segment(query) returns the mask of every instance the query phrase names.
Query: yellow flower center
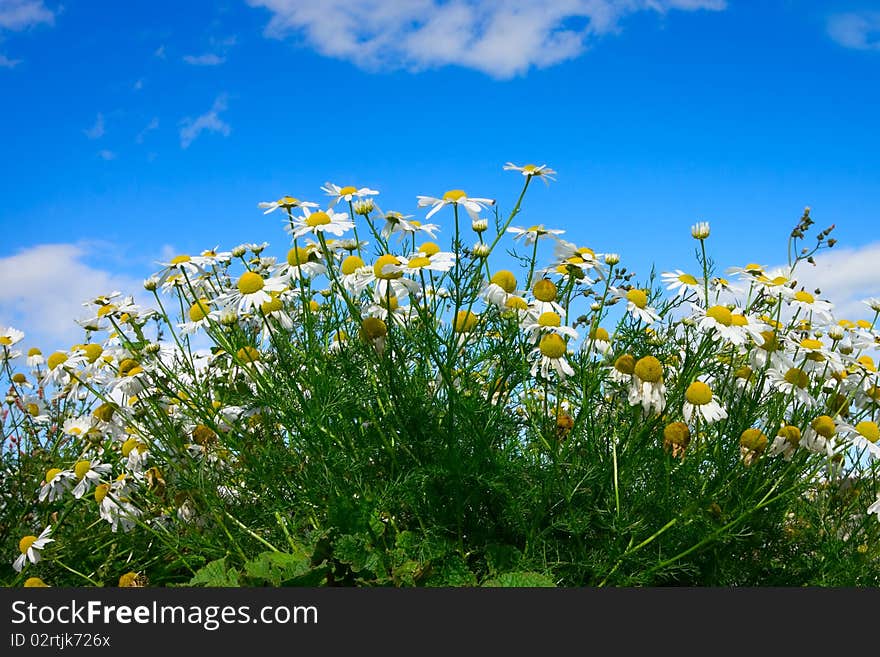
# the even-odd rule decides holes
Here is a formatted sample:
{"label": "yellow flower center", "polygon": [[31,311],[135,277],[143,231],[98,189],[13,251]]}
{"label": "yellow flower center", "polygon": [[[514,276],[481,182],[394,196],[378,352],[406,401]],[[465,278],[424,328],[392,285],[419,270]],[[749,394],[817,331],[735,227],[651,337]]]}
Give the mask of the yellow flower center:
{"label": "yellow flower center", "polygon": [[33,544],[37,540],[36,536],[29,535],[22,538],[19,543],[19,547],[21,554],[26,554],[28,550]]}
{"label": "yellow flower center", "polygon": [[283,308],[283,303],[280,298],[276,296],[272,296],[269,301],[267,301],[261,304],[261,311],[264,315],[268,315],[274,312],[281,311]]}
{"label": "yellow flower center", "polygon": [[474,329],[478,321],[478,315],[468,310],[459,310],[454,321],[453,327],[456,332],[468,332]]}
{"label": "yellow flower center", "polygon": [[610,337],[608,332],[605,328],[601,327],[597,327],[595,330],[591,330],[589,334],[590,339],[598,341],[602,341],[606,342],[610,341]]}
{"label": "yellow flower center", "polygon": [[67,361],[68,356],[62,352],[58,351],[60,352],[55,352],[48,357],[47,361],[47,365],[50,370],[53,370],[57,367]]}
{"label": "yellow flower center", "polygon": [[75,464],[74,469],[74,473],[77,479],[78,480],[82,480],[91,468],[91,462],[88,460],[80,460]]}
{"label": "yellow flower center", "polygon": [[12,380],[15,383],[21,385],[27,381],[27,376],[20,372],[18,372],[13,375]]}
{"label": "yellow flower center", "polygon": [[103,317],[114,312],[118,310],[117,306],[113,304],[105,304],[100,307],[97,312],[97,317]]}
{"label": "yellow flower center", "polygon": [[646,356],[636,361],[634,367],[634,374],[643,381],[651,383],[655,383],[661,381],[663,372],[661,363],[658,359],[652,356]]}
{"label": "yellow flower center", "polygon": [[338,195],[343,196],[356,193],[357,192],[357,188],[353,186],[344,186],[339,190]]}
{"label": "yellow flower center", "polygon": [[540,353],[544,356],[551,359],[558,359],[564,356],[566,352],[566,344],[564,339],[560,336],[554,333],[550,333],[543,336],[540,341],[539,345]]}
{"label": "yellow flower center", "polygon": [[718,323],[725,326],[730,326],[732,322],[732,314],[730,310],[723,306],[716,305],[707,309],[706,314],[709,318],[710,317]]}
{"label": "yellow flower center", "polygon": [[626,299],[639,309],[644,309],[647,305],[647,301],[648,301],[646,293],[642,290],[638,289],[633,289],[626,292]]}
{"label": "yellow flower center", "polygon": [[705,405],[712,401],[713,395],[711,388],[703,382],[699,381],[695,381],[689,385],[686,391],[685,396],[688,402],[694,405]]}
{"label": "yellow flower center", "polygon": [[121,588],[138,587],[139,575],[134,572],[128,572],[122,575],[121,575],[118,582],[118,586]]}
{"label": "yellow flower center", "polygon": [[36,348],[31,348],[27,353],[28,358],[29,357],[34,357],[32,356],[42,355],[42,353],[40,349]]}
{"label": "yellow flower center", "polygon": [[557,288],[555,284],[548,279],[542,279],[533,285],[533,293],[535,298],[543,302],[552,302],[556,300],[557,296]]}
{"label": "yellow flower center", "polygon": [[429,257],[418,256],[413,258],[408,261],[408,266],[411,268],[422,268],[427,266],[431,264],[431,261]]}
{"label": "yellow flower center", "polygon": [[312,251],[311,249],[296,246],[289,250],[286,258],[289,265],[294,267],[306,263],[311,259]]}
{"label": "yellow flower center", "polygon": [[315,300],[313,299],[309,301],[309,310],[312,312],[318,312],[320,308],[320,304]]}
{"label": "yellow flower center", "polygon": [[138,442],[137,438],[129,438],[122,444],[121,451],[122,455],[127,458],[133,449],[137,446]]}
{"label": "yellow flower center", "polygon": [[440,252],[440,247],[436,243],[430,242],[425,242],[419,247],[418,251],[430,257]]}
{"label": "yellow flower center", "polygon": [[138,362],[132,359],[124,359],[119,365],[119,376],[133,376],[142,372],[143,370]]}
{"label": "yellow flower center", "polygon": [[313,227],[330,224],[331,220],[330,216],[324,211],[314,211],[306,218],[305,222],[308,226]]}
{"label": "yellow flower center", "polygon": [[51,468],[46,472],[45,479],[45,483],[50,483],[63,471],[59,468]]}
{"label": "yellow flower center", "polygon": [[740,445],[749,450],[756,452],[762,452],[766,447],[768,443],[768,439],[766,435],[762,433],[759,429],[751,428],[742,432],[740,439]]}
{"label": "yellow flower center", "polygon": [[351,275],[357,270],[365,266],[363,259],[356,255],[350,255],[344,259],[341,265],[341,270],[344,276]]}
{"label": "yellow flower center", "polygon": [[821,349],[823,345],[822,345],[821,341],[809,338],[805,338],[800,341],[800,346],[807,350],[817,350]]}
{"label": "yellow flower center", "polygon": [[798,445],[801,438],[801,432],[798,427],[791,425],[786,425],[779,429],[778,435],[784,438],[788,442],[794,445]]}
{"label": "yellow flower center", "polygon": [[450,191],[445,192],[442,198],[444,201],[453,202],[457,202],[461,199],[466,197],[466,193],[462,190],[459,189],[449,190]]}
{"label": "yellow flower center", "polygon": [[537,165],[531,164],[527,164],[522,167],[522,171],[529,173],[534,173],[538,167]]}
{"label": "yellow flower center", "polygon": [[870,329],[871,327],[871,323],[866,320],[862,319],[856,321],[856,325],[860,328],[865,329]]}
{"label": "yellow flower center", "polygon": [[190,321],[197,322],[204,320],[208,315],[210,311],[208,305],[208,300],[204,298],[201,298],[191,306],[188,312]]}
{"label": "yellow flower center", "polygon": [[673,445],[686,446],[690,440],[690,433],[689,428],[684,422],[675,422],[666,426],[663,431],[664,441]]}
{"label": "yellow flower center", "polygon": [[508,270],[500,270],[491,277],[491,282],[498,286],[507,293],[510,294],[514,292],[516,288],[516,279],[514,274]]}
{"label": "yellow flower center", "polygon": [[748,263],[744,268],[745,271],[750,273],[761,272],[763,271],[763,267],[761,265],[753,263]]}
{"label": "yellow flower center", "polygon": [[794,299],[803,303],[812,304],[815,300],[814,296],[807,292],[803,291],[799,291],[794,294]]}
{"label": "yellow flower center", "polygon": [[855,427],[856,431],[871,443],[876,443],[880,437],[880,428],[878,428],[878,424],[872,421],[866,421],[868,420],[857,423]]}
{"label": "yellow flower center", "polygon": [[505,307],[514,310],[528,310],[528,305],[527,301],[523,298],[518,296],[512,296],[507,299],[505,303]]}
{"label": "yellow flower center", "polygon": [[539,326],[546,327],[559,327],[561,324],[561,318],[557,313],[550,311],[542,313],[539,317],[538,322]]}
{"label": "yellow flower center", "polygon": [[386,254],[379,257],[374,264],[374,274],[377,278],[387,280],[399,279],[402,275],[402,272],[393,270],[387,272],[383,272],[384,268],[389,265],[399,265],[400,263],[399,259],[395,256],[390,254]]}
{"label": "yellow flower center", "polygon": [[29,415],[36,417],[39,414],[40,410],[39,406],[35,403],[30,403],[26,405],[27,412],[28,410]]}
{"label": "yellow flower center", "polygon": [[794,385],[799,388],[802,389],[806,388],[809,384],[809,377],[804,371],[799,368],[790,368],[784,376],[784,380],[788,383]]}
{"label": "yellow flower center", "polygon": [[362,336],[369,339],[376,339],[384,337],[387,333],[387,325],[382,319],[375,317],[368,317],[363,319],[361,327]]}
{"label": "yellow flower center", "polygon": [[678,281],[687,285],[697,285],[698,281],[695,277],[689,274],[682,274],[678,276]]}
{"label": "yellow flower center", "polygon": [[242,295],[248,295],[253,294],[262,290],[265,284],[263,279],[260,275],[253,272],[246,272],[241,275],[237,284],[237,288]]}
{"label": "yellow flower center", "polygon": [[188,255],[182,254],[184,255],[178,255],[171,259],[170,263],[173,265],[179,265],[191,261],[191,257]]}
{"label": "yellow flower center", "polygon": [[633,356],[629,354],[623,354],[615,360],[614,367],[616,370],[624,374],[633,374],[635,365],[635,360]]}
{"label": "yellow flower center", "polygon": [[863,355],[858,358],[857,361],[859,363],[867,370],[871,372],[876,372],[877,368],[872,357],[868,355]]}
{"label": "yellow flower center", "polygon": [[31,577],[26,579],[22,587],[28,588],[33,587],[49,587],[41,578],[37,577]]}
{"label": "yellow flower center", "polygon": [[106,402],[97,407],[93,412],[93,416],[104,422],[109,422],[118,408],[116,404],[111,402]]}
{"label": "yellow flower center", "polygon": [[738,378],[747,380],[751,379],[753,372],[751,367],[745,365],[738,368],[735,372],[735,377]]}
{"label": "yellow flower center", "polygon": [[746,326],[749,324],[748,320],[744,315],[738,314],[731,314],[731,325],[736,326]]}
{"label": "yellow flower center", "polygon": [[760,348],[768,352],[774,352],[778,350],[779,346],[775,333],[771,331],[761,331],[760,335],[761,335],[764,341],[760,346]]}
{"label": "yellow flower center", "polygon": [[836,431],[835,423],[831,417],[827,415],[822,415],[811,421],[811,426],[816,432],[818,434],[826,438],[830,438],[835,435]]}
{"label": "yellow flower center", "polygon": [[260,361],[260,354],[258,350],[251,346],[246,346],[239,349],[236,353],[237,361],[251,363]]}
{"label": "yellow flower center", "polygon": [[96,488],[94,492],[94,497],[97,503],[101,503],[108,493],[110,488],[109,484],[99,484]]}

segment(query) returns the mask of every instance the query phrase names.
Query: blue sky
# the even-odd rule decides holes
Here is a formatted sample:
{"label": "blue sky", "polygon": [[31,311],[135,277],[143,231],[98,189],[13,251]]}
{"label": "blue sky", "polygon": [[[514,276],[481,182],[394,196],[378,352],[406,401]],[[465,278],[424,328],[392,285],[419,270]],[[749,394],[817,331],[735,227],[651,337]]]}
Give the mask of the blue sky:
{"label": "blue sky", "polygon": [[269,241],[281,255],[287,244],[275,214],[264,217],[255,204],[287,194],[319,201],[324,181],[379,188],[381,207],[417,215],[416,194],[438,195],[450,187],[497,199],[508,210],[522,184],[520,176],[501,170],[505,161],[547,163],[558,171],[557,182],[533,187],[520,223],[566,228],[566,237],[601,251],[618,251],[637,272],[694,266],[690,223],[711,221],[711,250],[721,265],[783,262],[787,233],[808,204],[818,225],[836,224],[840,252],[824,262],[823,286],[847,296],[880,294],[880,237],[875,226],[880,206],[880,6],[874,1],[574,0],[550,3],[477,0],[326,1],[300,0],[57,3],[52,0],[0,0],[0,273],[7,282],[0,291],[0,325],[13,324],[42,340],[75,339],[76,327],[68,319],[84,298],[106,286],[138,286],[163,256],[250,241]]}

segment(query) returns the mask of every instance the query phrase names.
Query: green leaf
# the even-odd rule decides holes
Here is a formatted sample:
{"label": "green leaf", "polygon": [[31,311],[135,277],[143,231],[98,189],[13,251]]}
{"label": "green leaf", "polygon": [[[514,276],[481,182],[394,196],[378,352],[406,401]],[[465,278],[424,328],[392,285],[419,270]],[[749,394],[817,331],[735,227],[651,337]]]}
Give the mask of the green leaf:
{"label": "green leaf", "polygon": [[512,587],[523,588],[546,587],[555,587],[556,585],[554,581],[545,575],[539,573],[527,571],[519,571],[505,573],[484,582],[481,586],[488,587]]}
{"label": "green leaf", "polygon": [[476,577],[469,569],[464,559],[457,555],[449,555],[441,561],[434,565],[433,571],[430,577],[425,581],[426,586],[441,587],[449,587],[476,586],[477,582]]}
{"label": "green leaf", "polygon": [[312,568],[310,557],[304,553],[295,554],[283,552],[265,551],[245,564],[245,575],[256,584],[268,584],[272,586],[291,585],[302,585],[297,582],[304,581],[313,582],[316,586],[326,577],[326,568],[322,567]]}
{"label": "green leaf", "polygon": [[189,583],[190,586],[223,587],[239,587],[238,572],[233,568],[227,568],[225,557],[210,562],[197,571]]}

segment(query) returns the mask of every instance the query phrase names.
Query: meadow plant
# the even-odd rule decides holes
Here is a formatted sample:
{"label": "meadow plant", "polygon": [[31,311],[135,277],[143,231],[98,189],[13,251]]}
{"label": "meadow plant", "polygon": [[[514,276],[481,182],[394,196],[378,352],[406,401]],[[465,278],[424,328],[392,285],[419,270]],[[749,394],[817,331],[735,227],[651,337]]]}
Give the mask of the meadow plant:
{"label": "meadow plant", "polygon": [[518,222],[530,184],[554,180],[549,166],[504,166],[522,176],[523,188],[507,213],[493,200],[456,189],[416,199],[424,220],[379,207],[378,190],[326,183],[321,205],[288,196],[259,205],[269,219],[280,218],[290,239],[287,252],[273,257],[263,243],[175,256],[143,283],[151,301],[146,306],[117,291],[87,301],[82,344],[44,354],[12,327],[0,330],[0,359],[4,380],[0,546],[9,559],[0,577],[9,586],[333,585],[430,586],[879,585],[880,577],[880,499],[878,482],[880,383],[875,362],[880,299],[867,300],[864,318],[834,318],[832,303],[797,282],[817,251],[835,246],[830,228],[813,235],[809,209],[789,235],[787,266],[775,270],[756,264],[715,272],[709,222],[693,225],[697,266],[638,281],[621,256],[567,241],[563,229]]}

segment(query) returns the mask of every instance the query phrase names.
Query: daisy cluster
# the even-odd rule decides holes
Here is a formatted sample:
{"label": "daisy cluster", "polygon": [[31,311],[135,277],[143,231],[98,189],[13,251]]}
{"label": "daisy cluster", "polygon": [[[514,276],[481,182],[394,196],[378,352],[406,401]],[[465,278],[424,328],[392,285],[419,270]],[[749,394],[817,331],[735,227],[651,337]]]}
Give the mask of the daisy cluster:
{"label": "daisy cluster", "polygon": [[[880,299],[866,301],[866,319],[835,319],[831,302],[798,285],[795,267],[776,270],[752,263],[726,272],[731,280],[711,275],[704,259],[701,273],[674,270],[660,275],[665,291],[635,285],[617,253],[600,253],[564,238],[563,229],[513,225],[520,203],[505,221],[492,198],[472,196],[460,189],[415,198],[420,217],[380,208],[377,189],[325,183],[322,203],[287,196],[257,205],[266,215],[279,218],[291,241],[283,258],[267,255],[265,242],[174,256],[143,283],[156,302],[150,309],[117,291],[85,302],[85,342],[44,355],[38,348],[19,349],[25,334],[13,328],[0,328],[0,358],[9,381],[3,420],[4,449],[47,450],[59,459],[33,487],[36,520],[44,509],[89,503],[111,532],[200,522],[201,511],[174,478],[184,462],[229,475],[216,493],[227,500],[254,493],[238,486],[236,441],[253,437],[269,409],[253,400],[279,360],[295,344],[341,357],[353,350],[365,350],[375,362],[399,368],[431,367],[436,389],[456,385],[471,356],[501,339],[523,356],[523,372],[500,385],[490,363],[483,363],[487,397],[515,413],[533,400],[556,421],[561,436],[615,407],[640,413],[642,422],[659,421],[663,446],[677,459],[688,458],[698,444],[720,439],[727,421],[750,408],[748,426],[736,425],[744,467],[761,458],[816,458],[832,466],[879,457],[880,378],[872,354],[879,344]],[[58,527],[35,527],[35,534],[23,537],[12,567],[19,571],[40,558]],[[490,266],[504,238],[524,251],[522,273]],[[523,174],[526,189],[533,179],[554,180],[550,167],[509,163],[503,168]],[[425,349],[400,348],[415,330],[432,332]],[[450,249],[441,247],[441,226],[428,220],[444,217],[454,226]],[[690,233],[704,247],[711,233],[708,222],[698,222]],[[312,392],[303,384],[294,403],[306,403]]]}

